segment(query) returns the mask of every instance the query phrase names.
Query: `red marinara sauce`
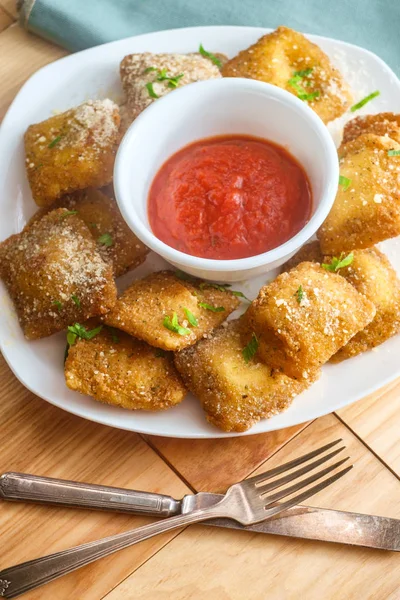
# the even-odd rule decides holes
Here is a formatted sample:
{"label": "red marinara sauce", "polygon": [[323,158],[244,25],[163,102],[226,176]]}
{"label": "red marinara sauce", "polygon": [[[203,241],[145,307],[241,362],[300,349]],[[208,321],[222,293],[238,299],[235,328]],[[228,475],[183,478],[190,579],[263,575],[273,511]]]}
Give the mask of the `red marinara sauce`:
{"label": "red marinara sauce", "polygon": [[199,257],[228,260],[254,256],[275,248],[288,240],[302,228],[310,218],[312,202],[311,190],[307,176],[301,165],[283,148],[267,140],[243,135],[230,135],[204,139],[186,146],[170,157],[162,166],[154,178],[149,194],[148,203],[149,222],[154,233],[158,238],[170,246],[185,253]]}

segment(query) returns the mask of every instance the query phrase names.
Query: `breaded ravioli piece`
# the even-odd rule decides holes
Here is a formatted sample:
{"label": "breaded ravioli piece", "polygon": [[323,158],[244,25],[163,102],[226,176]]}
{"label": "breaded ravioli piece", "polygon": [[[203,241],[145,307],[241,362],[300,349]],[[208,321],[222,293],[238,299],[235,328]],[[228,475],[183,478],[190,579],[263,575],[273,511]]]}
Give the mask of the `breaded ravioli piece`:
{"label": "breaded ravioli piece", "polygon": [[301,247],[301,249],[285,263],[282,268],[282,271],[288,271],[303,262],[307,262],[320,263],[324,262],[324,256],[321,251],[319,241],[317,240],[308,243]]}
{"label": "breaded ravioli piece", "polygon": [[355,335],[373,320],[376,312],[375,306],[340,275],[327,271],[316,263],[303,262],[289,272],[281,274],[271,283],[262,288],[256,300],[254,300],[244,317],[249,335],[255,334],[258,340],[258,358],[273,368],[282,370],[288,376],[300,378],[308,378]]}
{"label": "breaded ravioli piece", "polygon": [[382,343],[400,331],[400,282],[394,270],[386,256],[375,247],[370,249],[360,250],[355,250],[353,262],[347,267],[340,270],[340,274],[344,276],[355,288],[372,302],[376,309],[376,314],[373,320],[363,330],[358,333],[342,348],[332,357],[332,361],[337,362],[357,355]]}
{"label": "breaded ravioli piece", "polygon": [[29,223],[35,222],[50,210],[54,208],[62,207],[75,212],[87,225],[97,243],[98,249],[104,260],[112,265],[115,276],[120,276],[126,272],[135,268],[144,261],[149,250],[135,235],[130,229],[122,217],[115,199],[99,190],[89,188],[71,194],[67,194],[57,201],[49,208],[40,209],[33,217]]}
{"label": "breaded ravioli piece", "polygon": [[[128,117],[131,122],[148,106],[158,98],[163,96],[177,88],[194,82],[222,77],[219,68],[210,60],[197,53],[183,54],[154,54],[146,52],[125,56],[120,65],[120,75],[127,102]],[[127,115],[125,109],[125,124],[127,120]]]}
{"label": "breaded ravioli piece", "polygon": [[339,148],[340,166],[340,174],[348,180],[347,185],[340,185],[331,211],[317,233],[322,252],[328,255],[338,255],[342,252],[371,247],[380,241],[400,235],[400,157],[387,154],[391,150],[400,150],[400,144],[388,137],[364,134]]}
{"label": "breaded ravioli piece", "polygon": [[180,403],[186,394],[186,390],[174,366],[172,355],[158,351],[147,344],[128,335],[121,331],[113,330],[103,327],[102,331],[90,340],[79,339],[69,349],[64,369],[67,386],[71,389],[90,396],[101,402],[133,410],[141,409],[152,411],[165,410]]}
{"label": "breaded ravioli piece", "polygon": [[370,115],[366,115],[357,117],[347,122],[344,128],[342,144],[348,143],[363,134],[370,133],[380,136],[385,136],[389,137],[398,143],[400,143],[400,114],[388,112]]}
{"label": "breaded ravioli piece", "polygon": [[240,333],[241,325],[239,321],[231,321],[224,327],[217,328],[210,337],[175,354],[175,364],[186,385],[200,400],[209,422],[226,432],[244,432],[261,419],[270,417],[286,409],[291,403],[293,398],[309,386],[312,381],[296,381],[253,358],[246,362],[243,356],[243,345]]}
{"label": "breaded ravioli piece", "polygon": [[271,33],[263,36],[253,45],[247,49],[242,51],[223,66],[222,73],[224,77],[243,77],[263,81],[285,89],[308,103],[319,116],[326,123],[342,115],[350,105],[352,101],[351,94],[339,71],[333,66],[328,57],[317,45],[311,42],[300,33],[286,27],[281,26]]}
{"label": "breaded ravioli piece", "polygon": [[192,344],[223,322],[239,303],[237,299],[231,292],[209,286],[208,284],[195,283],[180,279],[173,271],[161,271],[150,275],[131,284],[118,300],[114,308],[104,318],[105,323],[122,330],[156,347],[166,350],[176,351]]}
{"label": "breaded ravioli piece", "polygon": [[60,208],[47,214],[40,220],[28,226],[20,233],[12,236],[0,245],[0,274],[14,303],[21,326],[27,339],[42,338],[62,330],[68,325],[108,312],[116,302],[116,289],[111,266],[104,261],[88,228],[83,221],[66,209]]}
{"label": "breaded ravioli piece", "polygon": [[91,187],[100,187],[109,183],[112,179],[115,155],[120,138],[119,130],[120,120],[118,106],[110,100],[90,100],[77,107],[30,126],[25,134],[26,170],[34,201],[40,206],[49,206],[64,194]]}

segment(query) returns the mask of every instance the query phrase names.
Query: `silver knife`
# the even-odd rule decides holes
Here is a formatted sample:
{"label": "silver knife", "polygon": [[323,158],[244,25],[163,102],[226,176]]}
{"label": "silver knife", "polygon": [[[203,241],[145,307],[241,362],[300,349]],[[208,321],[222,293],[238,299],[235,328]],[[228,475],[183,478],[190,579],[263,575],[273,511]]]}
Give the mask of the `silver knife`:
{"label": "silver knife", "polygon": [[[159,494],[36,476],[27,474],[9,472],[0,476],[0,499],[17,501],[29,501],[62,506],[97,509],[164,517],[187,513],[216,503],[221,499],[222,495],[202,492],[184,496],[182,500],[177,500],[169,496]],[[391,518],[310,507],[300,505],[259,524],[246,527],[227,519],[216,519],[203,524],[207,525],[263,533],[339,543],[395,551],[400,551],[400,520]]]}

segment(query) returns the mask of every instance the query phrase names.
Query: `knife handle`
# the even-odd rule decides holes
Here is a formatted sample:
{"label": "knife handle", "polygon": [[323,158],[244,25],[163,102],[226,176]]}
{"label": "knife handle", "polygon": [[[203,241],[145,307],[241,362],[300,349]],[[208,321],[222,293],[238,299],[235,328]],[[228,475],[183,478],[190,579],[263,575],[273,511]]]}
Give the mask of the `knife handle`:
{"label": "knife handle", "polygon": [[121,512],[135,513],[163,517],[172,516],[181,513],[181,502],[169,496],[145,492],[105,486],[37,476],[21,473],[7,472],[0,476],[0,498],[16,501],[29,501],[48,504],[91,509],[109,510]]}

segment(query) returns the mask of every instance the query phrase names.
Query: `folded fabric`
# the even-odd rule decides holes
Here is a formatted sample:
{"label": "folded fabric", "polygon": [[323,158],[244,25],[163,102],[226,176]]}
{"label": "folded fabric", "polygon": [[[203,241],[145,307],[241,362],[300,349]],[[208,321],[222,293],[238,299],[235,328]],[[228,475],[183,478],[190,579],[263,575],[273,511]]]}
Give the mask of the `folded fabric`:
{"label": "folded fabric", "polygon": [[118,39],[153,31],[192,26],[209,25],[240,25],[273,27],[284,24],[297,30],[336,38],[368,48],[385,60],[396,72],[400,75],[400,2],[392,0],[338,0],[332,2],[317,0],[304,0],[300,3],[296,0],[214,0],[210,3],[194,0],[19,0],[20,22],[27,29],[70,50],[75,51]]}

